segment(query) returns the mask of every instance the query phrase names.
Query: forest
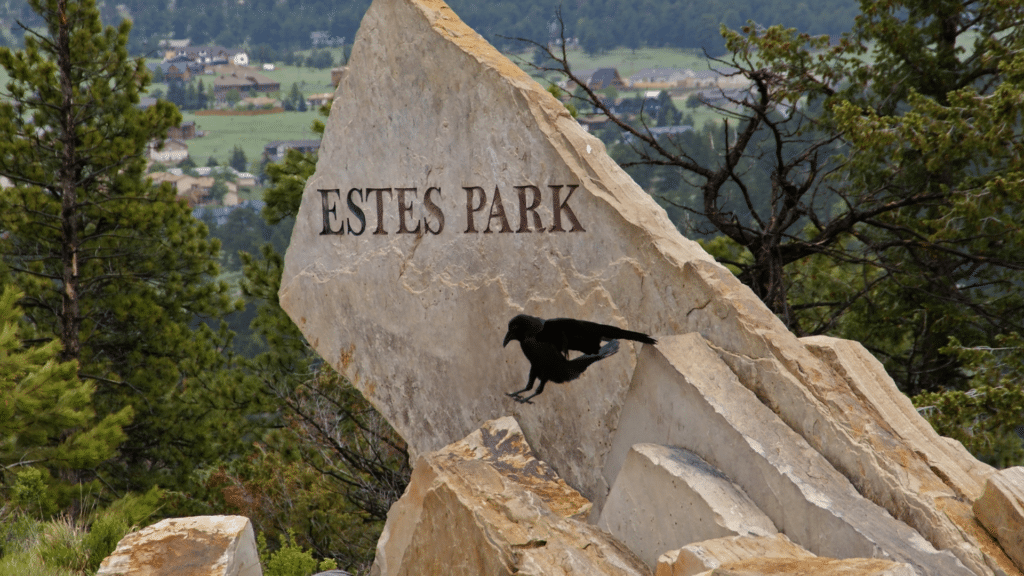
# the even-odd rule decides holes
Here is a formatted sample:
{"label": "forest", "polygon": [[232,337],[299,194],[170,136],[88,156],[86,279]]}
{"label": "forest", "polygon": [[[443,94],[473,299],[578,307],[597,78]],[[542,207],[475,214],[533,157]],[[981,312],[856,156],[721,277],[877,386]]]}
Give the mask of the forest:
{"label": "forest", "polygon": [[[269,50],[288,51],[306,45],[311,28],[349,41],[365,5],[256,2],[194,5],[183,0],[149,11],[145,1],[111,6],[90,0],[29,0],[28,8],[5,5],[4,22],[25,38],[0,49],[0,64],[10,80],[0,88],[0,173],[10,184],[0,195],[0,575],[89,575],[127,531],[170,516],[243,513],[259,532],[265,575],[308,574],[334,566],[365,574],[389,507],[402,494],[410,474],[407,447],[345,378],[321,362],[277,303],[283,255],[306,180],[315,172],[316,156],[291,150],[281,162],[267,164],[262,210],[240,209],[219,221],[177,200],[171,185],[154,186],[146,177],[145,146],[181,122],[181,111],[166,99],[144,109],[135,106],[152,81],[141,56],[158,38],[184,35],[232,46],[258,36]],[[715,102],[690,99],[681,110],[663,92],[656,110],[581,86],[570,95],[550,87],[573,114],[604,114],[609,122],[598,132],[612,155],[666,210],[681,232],[698,239],[797,335],[827,334],[862,341],[941,434],[960,440],[977,457],[1000,468],[1024,463],[1024,296],[1024,234],[1018,218],[1024,209],[1024,6],[995,1],[870,0],[814,10],[830,16],[828,28],[802,7],[745,4],[656,3],[616,12],[616,2],[579,1],[561,8],[567,35],[593,51],[637,43],[714,49],[694,38],[717,42],[719,61],[749,80],[750,88]],[[562,40],[554,3],[497,3],[489,8],[452,1],[455,8],[499,45],[521,35],[549,77],[574,75],[553,40]],[[662,134],[651,129],[693,124],[690,107],[714,106],[726,121]],[[664,23],[693,26],[705,16],[706,26],[687,35]]]}
{"label": "forest", "polygon": [[[719,56],[725,48],[717,27],[722,23],[735,29],[749,21],[765,27],[781,23],[814,34],[838,35],[850,29],[859,10],[856,0],[824,0],[814,3],[803,2],[738,0],[575,0],[567,2],[551,0],[452,0],[449,4],[461,18],[502,50],[515,50],[520,46],[512,39],[523,38],[537,41],[556,40],[559,34],[557,15],[560,10],[568,38],[577,38],[582,48],[593,54],[619,47],[668,47],[703,50]],[[339,2],[328,0],[259,0],[235,1],[177,0],[173,3],[154,0],[129,0],[121,4],[109,0],[99,5],[104,24],[115,24],[124,16],[133,20],[130,48],[136,55],[154,49],[160,38],[190,38],[194,45],[215,44],[231,48],[246,47],[255,52],[259,48],[278,54],[312,47],[311,32],[326,32],[331,42],[351,44],[370,0]],[[0,8],[0,22],[11,28],[17,20],[33,27],[41,22],[25,3],[9,3]]]}

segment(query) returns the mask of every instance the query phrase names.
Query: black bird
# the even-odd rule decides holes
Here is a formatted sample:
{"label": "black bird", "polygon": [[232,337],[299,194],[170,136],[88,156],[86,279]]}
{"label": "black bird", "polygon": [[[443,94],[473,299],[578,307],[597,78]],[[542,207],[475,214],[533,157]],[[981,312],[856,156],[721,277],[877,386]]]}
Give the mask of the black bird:
{"label": "black bird", "polygon": [[[546,320],[523,314],[511,318],[503,344],[504,348],[511,340],[518,340],[524,354],[531,363],[528,383],[525,389],[506,394],[521,403],[531,403],[530,399],[542,393],[547,382],[563,383],[576,379],[593,363],[616,353],[620,347],[617,339],[625,339],[655,345],[656,340],[645,334],[598,323],[568,318],[558,318]],[[540,381],[536,392],[525,398],[520,395],[532,389],[535,379]],[[582,352],[581,356],[571,359],[567,358],[570,350]],[[602,340],[608,342],[602,346]]]}

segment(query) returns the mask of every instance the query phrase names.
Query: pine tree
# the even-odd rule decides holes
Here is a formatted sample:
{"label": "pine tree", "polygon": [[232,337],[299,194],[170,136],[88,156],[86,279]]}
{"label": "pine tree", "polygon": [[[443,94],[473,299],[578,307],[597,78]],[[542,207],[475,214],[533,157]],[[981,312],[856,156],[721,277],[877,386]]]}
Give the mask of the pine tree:
{"label": "pine tree", "polygon": [[[117,447],[124,439],[123,428],[132,420],[132,409],[128,407],[97,420],[91,404],[95,385],[78,380],[75,361],[59,362],[60,342],[56,340],[26,348],[22,346],[20,321],[23,312],[15,305],[21,294],[8,285],[0,296],[0,500],[13,501],[11,490],[17,474],[31,468],[47,472],[40,475],[49,488],[35,498],[35,513],[50,514],[65,504],[68,497],[76,491],[68,480],[112,457]],[[97,487],[92,486],[78,490],[91,491]]]}
{"label": "pine tree", "polygon": [[244,172],[247,170],[248,164],[244,151],[239,145],[235,145],[232,152],[229,162],[229,165],[236,170],[240,172]]}
{"label": "pine tree", "polygon": [[112,490],[143,489],[155,483],[173,486],[183,480],[197,464],[229,450],[221,442],[237,442],[239,437],[225,411],[247,403],[246,391],[227,389],[218,369],[224,364],[217,348],[226,344],[228,334],[210,328],[201,320],[220,317],[236,307],[227,294],[227,286],[212,280],[218,273],[218,243],[208,240],[206,227],[192,217],[187,204],[177,201],[170,186],[153,187],[144,177],[146,145],[180,122],[180,114],[166,101],[142,110],[135,107],[150,78],[142,59],[130,60],[126,48],[131,23],[103,28],[94,0],[30,0],[30,4],[46,25],[41,33],[27,28],[24,51],[0,50],[0,63],[10,75],[5,101],[0,104],[0,173],[16,184],[0,197],[0,228],[7,234],[0,251],[11,272],[12,282],[26,294],[20,302],[35,333],[28,338],[60,339],[60,360],[78,362],[79,377],[96,382],[95,407],[100,417],[132,407],[136,416],[118,456],[95,471]]}

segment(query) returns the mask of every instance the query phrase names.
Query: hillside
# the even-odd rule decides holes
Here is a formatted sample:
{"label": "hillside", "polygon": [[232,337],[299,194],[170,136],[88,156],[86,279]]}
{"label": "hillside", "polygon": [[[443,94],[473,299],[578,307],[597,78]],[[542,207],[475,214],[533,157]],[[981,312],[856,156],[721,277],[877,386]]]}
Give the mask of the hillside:
{"label": "hillside", "polygon": [[[522,37],[538,41],[558,38],[556,11],[561,8],[567,36],[578,38],[582,47],[592,54],[614,48],[667,47],[721,51],[720,23],[735,28],[750,20],[762,25],[782,24],[817,34],[838,34],[850,28],[859,9],[856,0],[822,0],[815,4],[777,0],[528,0],[511,1],[489,0],[452,0],[448,3],[467,23],[502,50],[516,49],[512,38]],[[126,15],[134,21],[131,48],[136,53],[152,50],[160,38],[191,38],[193,44],[217,44],[230,47],[248,46],[251,50],[261,45],[277,53],[312,47],[311,32],[326,32],[323,41],[350,45],[370,0],[339,2],[332,0],[176,0],[169,2],[158,0],[99,1],[104,22],[113,23]],[[21,37],[16,20],[33,27],[40,22],[24,2],[7,2],[0,5],[0,29],[7,44]]]}

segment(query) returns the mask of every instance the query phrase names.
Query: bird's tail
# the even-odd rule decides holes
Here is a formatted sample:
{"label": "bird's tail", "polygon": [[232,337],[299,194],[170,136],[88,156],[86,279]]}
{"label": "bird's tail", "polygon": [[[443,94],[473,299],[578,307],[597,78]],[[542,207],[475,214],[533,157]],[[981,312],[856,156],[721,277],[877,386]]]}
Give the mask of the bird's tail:
{"label": "bird's tail", "polygon": [[601,359],[606,358],[618,352],[619,348],[619,344],[618,340],[610,340],[604,345],[600,348],[597,354]]}
{"label": "bird's tail", "polygon": [[657,340],[646,334],[638,332],[622,329],[615,327],[608,327],[613,329],[606,334],[607,337],[618,339],[624,339],[639,342],[646,344],[657,344]]}

